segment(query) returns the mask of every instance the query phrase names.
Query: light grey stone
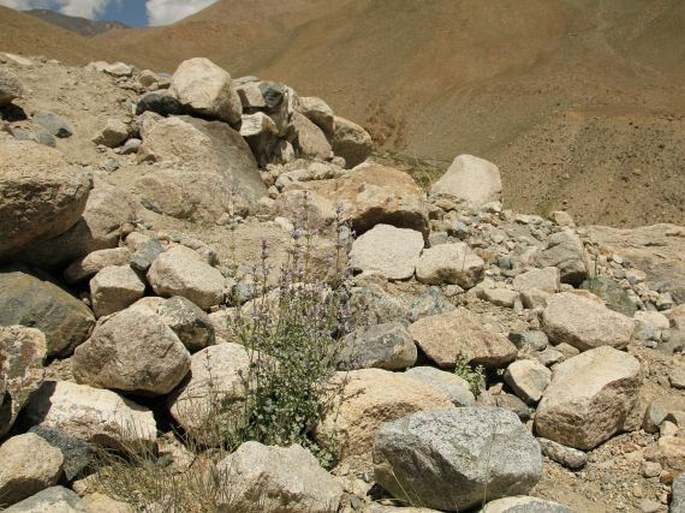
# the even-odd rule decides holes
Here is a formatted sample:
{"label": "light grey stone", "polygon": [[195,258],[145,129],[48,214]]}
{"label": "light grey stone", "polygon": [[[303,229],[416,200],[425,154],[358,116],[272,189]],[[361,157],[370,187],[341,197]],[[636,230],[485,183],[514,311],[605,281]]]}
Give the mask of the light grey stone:
{"label": "light grey stone", "polygon": [[504,380],[517,396],[529,404],[535,404],[540,400],[546,388],[549,384],[551,380],[552,372],[541,363],[530,360],[517,360],[509,365],[504,375]]}
{"label": "light grey stone", "polygon": [[61,486],[55,486],[46,489],[4,510],[7,513],[92,513],[86,507],[79,496],[74,492]]}
{"label": "light grey stone", "polygon": [[412,337],[403,323],[393,322],[367,327],[359,328],[344,338],[338,364],[338,368],[342,370],[350,370],[375,367],[390,370],[401,370],[412,366],[417,360],[417,349]]}
{"label": "light grey stone", "polygon": [[471,251],[466,243],[455,243],[453,244],[444,244],[424,250],[416,266],[416,276],[419,282],[435,285],[444,284],[456,284],[465,289],[469,289],[475,286],[480,280],[483,272],[484,262],[481,258]]}
{"label": "light grey stone", "polygon": [[120,266],[128,264],[131,254],[127,248],[123,247],[116,248],[97,250],[78,260],[69,265],[63,272],[64,279],[67,283],[72,284],[93,276],[98,272],[106,267],[113,266]]}
{"label": "light grey stone", "polygon": [[378,273],[390,280],[400,280],[412,278],[424,243],[421,233],[414,230],[399,228],[383,224],[379,224],[361,236],[353,243],[350,255],[350,264],[353,270]]}
{"label": "light grey stone", "polygon": [[93,137],[92,141],[96,144],[105,146],[111,148],[116,148],[127,140],[129,133],[129,127],[125,122],[119,119],[111,118],[107,120],[105,125],[99,133]]}
{"label": "light grey stone", "polygon": [[144,296],[146,285],[129,265],[123,266],[109,266],[102,269],[90,280],[90,291],[93,311],[98,318],[123,310]]}
{"label": "light grey stone", "polygon": [[433,194],[447,194],[462,199],[473,207],[478,208],[490,202],[501,200],[502,184],[499,170],[496,165],[483,159],[469,155],[461,155],[456,157],[444,175],[430,187]]}
{"label": "light grey stone", "polygon": [[574,448],[563,445],[554,441],[540,437],[537,439],[544,455],[567,468],[574,470],[578,470],[584,467],[587,462],[587,454],[584,452]]}
{"label": "light grey stone", "polygon": [[560,276],[559,269],[555,267],[547,267],[542,269],[533,269],[516,276],[513,281],[513,286],[515,290],[524,291],[531,289],[536,289],[552,293],[559,291],[560,287]]}
{"label": "light grey stone", "polygon": [[431,366],[419,366],[405,370],[404,375],[423,382],[445,393],[456,407],[475,406],[475,397],[468,382],[461,377],[451,372],[444,371]]}
{"label": "light grey stone", "polygon": [[363,162],[370,156],[373,146],[373,142],[368,132],[358,125],[347,119],[338,116],[334,116],[334,132],[331,138],[331,142],[334,154],[344,158],[346,163],[346,167],[351,168],[356,166]]}
{"label": "light grey stone", "polygon": [[573,230],[567,228],[549,237],[547,246],[538,256],[537,260],[539,265],[543,267],[557,267],[559,270],[561,282],[578,286],[587,278],[588,274],[584,258],[583,247],[579,237]]}
{"label": "light grey stone", "polygon": [[577,513],[572,509],[559,503],[530,496],[516,496],[512,497],[507,497],[495,500],[488,503],[481,509],[479,513]]}

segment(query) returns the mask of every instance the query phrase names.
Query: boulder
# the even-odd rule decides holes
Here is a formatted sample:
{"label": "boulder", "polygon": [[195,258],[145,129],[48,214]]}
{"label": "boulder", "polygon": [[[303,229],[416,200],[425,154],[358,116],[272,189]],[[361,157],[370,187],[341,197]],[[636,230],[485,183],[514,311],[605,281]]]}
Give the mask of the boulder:
{"label": "boulder", "polygon": [[295,136],[294,144],[300,157],[306,158],[323,160],[330,159],[333,155],[332,148],[322,130],[305,116],[294,111],[291,123]]}
{"label": "boulder", "polygon": [[501,367],[514,360],[518,350],[504,335],[490,331],[485,327],[477,315],[463,308],[457,308],[456,310],[420,319],[409,326],[409,330],[416,342],[429,358],[441,367],[446,368],[454,368],[459,356],[463,356],[471,365],[483,365],[487,367]]}
{"label": "boulder", "polygon": [[45,370],[44,365],[47,354],[47,345],[44,334],[37,329],[20,326],[0,327],[0,438],[6,434],[15,422],[19,413],[28,401],[31,394],[41,386],[45,376]]}
{"label": "boulder", "polygon": [[100,320],[89,339],[76,350],[72,359],[72,369],[76,381],[92,386],[154,396],[167,394],[177,386],[185,376],[190,368],[190,355],[176,335],[163,321],[158,315],[137,309],[127,309]]}
{"label": "boulder", "polygon": [[90,309],[82,302],[75,298],[53,283],[20,271],[0,272],[0,326],[22,325],[39,329],[46,337],[48,357],[70,354],[79,345],[87,339],[95,323],[95,319]]}
{"label": "boulder", "polygon": [[278,135],[278,128],[273,120],[268,115],[263,112],[256,112],[255,114],[243,114],[240,130],[240,134],[247,142],[260,166],[264,167],[271,162],[279,142]]}
{"label": "boulder", "polygon": [[383,425],[376,436],[373,449],[375,480],[395,497],[403,501],[445,511],[464,511],[487,501],[518,494],[527,494],[542,476],[542,458],[539,444],[513,412],[496,407],[466,407],[415,413]]}
{"label": "boulder", "polygon": [[32,397],[22,413],[21,422],[28,425],[37,425],[62,431],[67,435],[102,447],[123,448],[131,449],[136,446],[150,446],[156,440],[156,424],[151,411],[110,391],[64,381],[46,381]]}
{"label": "boulder", "polygon": [[672,481],[672,497],[670,507],[670,513],[685,513],[685,473],[681,473]]}
{"label": "boulder", "polygon": [[449,195],[463,200],[473,208],[479,208],[488,203],[501,200],[502,188],[500,173],[498,167],[491,162],[469,155],[457,156],[443,176],[431,186],[431,193]]}
{"label": "boulder", "polygon": [[333,408],[316,428],[315,436],[321,440],[337,439],[341,447],[340,459],[357,456],[369,462],[371,455],[371,449],[378,430],[385,423],[417,411],[453,407],[452,402],[447,395],[433,387],[401,374],[379,369],[365,369],[337,373],[332,382],[334,386],[343,384],[342,401],[338,408]]}
{"label": "boulder", "polygon": [[0,69],[0,106],[9,105],[14,99],[21,98],[24,93],[24,89],[18,77],[10,71],[4,68]]}
{"label": "boulder", "polygon": [[4,510],[7,513],[92,513],[91,510],[87,509],[80,497],[74,492],[61,486],[53,486],[42,491]]}
{"label": "boulder", "polygon": [[369,133],[360,126],[347,119],[338,116],[334,116],[334,130],[330,139],[334,154],[344,158],[348,168],[354,167],[365,161],[371,154],[373,147],[373,142]]}
{"label": "boulder", "polygon": [[60,450],[64,459],[63,469],[65,478],[67,482],[71,482],[88,474],[89,470],[96,466],[97,456],[97,451],[86,441],[70,436],[61,430],[52,428],[46,426],[38,425],[31,428],[29,432],[38,436],[50,444],[51,446]]}
{"label": "boulder", "polygon": [[379,224],[355,240],[350,251],[350,265],[353,270],[369,273],[377,273],[390,280],[402,280],[412,278],[423,247],[424,241],[420,232],[404,228],[398,228],[384,224]]}
{"label": "boulder", "polygon": [[333,109],[324,101],[317,97],[306,97],[300,96],[298,99],[297,110],[320,128],[327,137],[332,137],[335,130],[335,123]]}
{"label": "boulder", "polygon": [[243,419],[244,400],[247,394],[246,387],[250,365],[250,355],[245,347],[235,343],[223,343],[202,349],[192,356],[189,377],[169,396],[167,403],[171,414],[181,427],[195,439],[203,444],[211,446],[219,445],[224,441],[213,439],[216,434],[209,426],[220,424],[218,419],[220,415],[222,425],[237,427]]}
{"label": "boulder", "polygon": [[443,244],[424,250],[416,266],[416,277],[419,282],[432,285],[449,284],[456,284],[465,289],[469,289],[475,286],[480,280],[483,272],[484,262],[481,258],[471,251],[468,245],[462,242],[451,244]]}
{"label": "boulder", "polygon": [[2,464],[0,468],[0,506],[7,506],[15,503],[56,484],[62,474],[63,457],[61,452],[36,434],[27,433],[10,438],[0,446],[0,460]]}
{"label": "boulder", "polygon": [[208,346],[214,345],[216,341],[215,328],[207,313],[189,300],[179,295],[168,299],[157,297],[146,297],[133,304],[133,308],[144,308],[158,315],[162,320],[179,338],[189,352],[194,353]]}
{"label": "boulder", "polygon": [[224,291],[225,279],[219,270],[206,263],[199,254],[192,250],[183,246],[177,246],[157,256],[147,274],[147,278],[155,293],[163,297],[180,296],[187,298],[204,310],[222,303],[224,299]]}
{"label": "boulder", "polygon": [[607,308],[601,302],[569,292],[564,292],[550,296],[547,300],[547,306],[543,312],[543,329],[552,344],[567,343],[583,351],[605,345],[617,348],[625,348],[630,341],[634,328],[634,321],[624,315]]}
{"label": "boulder", "polygon": [[125,142],[129,135],[129,128],[126,122],[119,119],[109,118],[104,126],[100,131],[92,140],[96,144],[105,146],[111,148],[116,148]]}
{"label": "boulder", "polygon": [[529,404],[536,404],[541,398],[544,391],[551,381],[552,372],[541,363],[531,360],[518,360],[513,362],[508,366],[504,376],[504,381],[519,398]]}
{"label": "boulder", "polygon": [[559,503],[530,496],[514,496],[512,497],[506,497],[489,502],[478,513],[573,513],[576,511]]}
{"label": "boulder", "polygon": [[123,310],[139,299],[144,295],[146,285],[132,268],[127,266],[108,266],[99,271],[90,281],[90,291],[93,311],[98,318]]}
{"label": "boulder", "polygon": [[336,213],[334,205],[329,199],[313,191],[292,189],[285,191],[277,197],[271,210],[274,217],[279,216],[284,217],[294,224],[301,225],[305,220],[308,227],[313,230],[319,230],[331,225],[336,219]]}
{"label": "boulder", "polygon": [[417,349],[412,337],[403,323],[394,322],[359,328],[344,338],[339,358],[338,369],[343,370],[351,370],[375,367],[388,370],[400,370],[408,368],[415,364],[417,357]]}
{"label": "boulder", "polygon": [[563,362],[557,367],[538,407],[535,419],[535,430],[538,435],[577,449],[586,450],[592,449],[622,430],[629,415],[635,406],[642,381],[640,362],[632,356],[608,346],[603,346],[585,352]]}
{"label": "boulder", "polygon": [[419,231],[426,238],[429,231],[429,227],[425,195],[408,174],[390,167],[369,163],[354,169],[338,178],[315,183],[307,184],[307,187],[322,195],[334,204],[341,204],[342,220],[349,222],[356,233],[360,235],[381,223]]}
{"label": "boulder", "polygon": [[321,467],[315,457],[307,450],[296,444],[286,448],[266,446],[254,441],[250,441],[243,444],[234,452],[219,462],[216,467],[221,479],[221,487],[218,503],[218,511],[224,513],[240,512],[245,513],[337,513],[343,490],[336,480]]}
{"label": "boulder", "polygon": [[406,370],[403,375],[422,382],[442,392],[449,397],[453,404],[458,407],[471,406],[475,405],[475,397],[468,382],[463,378],[451,372],[444,371],[431,366],[418,366]]}
{"label": "boulder", "polygon": [[254,206],[260,197],[267,196],[267,190],[259,173],[256,161],[249,146],[239,133],[226,124],[218,121],[208,121],[187,116],[177,116],[169,118],[151,119],[141,129],[143,143],[138,154],[140,160],[164,163],[186,171],[216,173],[248,203]]}
{"label": "boulder", "polygon": [[125,247],[97,250],[84,257],[73,262],[64,270],[63,275],[66,282],[70,284],[76,283],[93,276],[106,267],[113,266],[120,266],[128,264],[131,257],[131,252]]}
{"label": "boulder", "polygon": [[11,139],[0,144],[0,172],[2,176],[0,183],[0,254],[0,262],[31,244],[49,239],[65,232],[76,223],[84,210],[92,184],[92,179],[88,174],[69,165],[59,151],[31,142]]}
{"label": "boulder", "polygon": [[513,285],[514,289],[520,292],[526,291],[531,289],[535,289],[550,293],[554,293],[559,291],[561,283],[559,269],[555,267],[548,267],[541,269],[532,269],[516,276],[513,281]]}
{"label": "boulder", "polygon": [[585,262],[582,242],[576,233],[572,229],[567,228],[548,237],[547,246],[537,256],[536,260],[539,266],[544,267],[555,267],[559,270],[561,282],[570,284],[576,287],[580,285],[588,276]]}
{"label": "boulder", "polygon": [[241,121],[242,108],[240,100],[231,80],[229,73],[205,58],[193,58],[182,62],[175,71],[171,79],[170,92],[184,105],[188,106],[196,113],[212,119],[216,119],[232,124],[237,124]]}

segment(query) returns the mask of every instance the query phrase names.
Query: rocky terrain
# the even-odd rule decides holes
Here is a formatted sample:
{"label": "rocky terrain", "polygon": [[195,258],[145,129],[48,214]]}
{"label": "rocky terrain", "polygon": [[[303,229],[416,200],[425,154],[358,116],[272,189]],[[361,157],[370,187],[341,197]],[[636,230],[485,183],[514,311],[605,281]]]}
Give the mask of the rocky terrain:
{"label": "rocky terrain", "polygon": [[[569,213],[555,209],[547,217],[510,209],[505,180],[495,163],[467,154],[456,155],[426,192],[406,173],[374,159],[370,134],[356,123],[337,115],[322,98],[302,95],[283,83],[236,75],[201,57],[183,61],[171,76],[121,63],[97,61],[74,67],[43,58],[0,54],[0,390],[0,503],[10,511],[175,511],[168,495],[142,505],[139,495],[115,496],[102,482],[108,471],[92,450],[109,447],[131,457],[137,446],[155,455],[149,465],[178,479],[219,475],[211,508],[198,504],[196,511],[427,513],[433,511],[663,512],[685,511],[685,359],[685,227],[667,223],[632,229],[577,225]],[[229,422],[244,404],[251,384],[242,379],[252,360],[234,324],[248,305],[267,305],[280,284],[264,277],[265,295],[258,295],[259,263],[266,238],[274,269],[288,260],[294,240],[314,232],[310,274],[331,294],[340,289],[349,292],[349,318],[334,334],[341,348],[329,385],[342,392],[317,424],[305,428],[312,443],[337,440],[336,463],[326,471],[307,446],[275,447],[248,440],[228,454],[186,445],[182,435],[207,425],[206,407],[218,393]],[[344,273],[325,258],[336,247],[350,272]]]}

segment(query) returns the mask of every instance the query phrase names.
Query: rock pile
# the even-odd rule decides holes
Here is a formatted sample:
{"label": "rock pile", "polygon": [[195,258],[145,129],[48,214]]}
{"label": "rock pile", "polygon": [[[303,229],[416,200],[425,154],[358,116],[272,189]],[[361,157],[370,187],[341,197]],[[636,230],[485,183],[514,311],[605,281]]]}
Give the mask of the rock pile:
{"label": "rock pile", "polygon": [[[503,208],[498,166],[472,156],[460,155],[426,196],[409,175],[370,160],[371,140],[362,127],[336,115],[321,98],[301,97],[287,85],[251,77],[234,78],[206,59],[190,59],[170,77],[122,64],[95,63],[84,69],[34,61],[27,71],[0,68],[0,112],[7,125],[0,132],[0,425],[0,503],[13,511],[43,511],[46,504],[60,504],[64,511],[98,511],[99,498],[88,490],[85,468],[66,447],[159,448],[169,424],[185,431],[203,426],[209,400],[219,395],[228,418],[244,406],[250,357],[226,323],[232,311],[254,297],[254,284],[234,278],[259,261],[260,238],[271,237],[275,261],[288,257],[284,241],[298,235],[304,220],[324,237],[312,254],[312,267],[329,280],[335,269],[317,254],[335,243],[348,248],[351,318],[332,384],[342,388],[341,401],[311,433],[319,441],[338,438],[341,462],[329,474],[304,447],[279,448],[248,442],[214,466],[222,477],[218,511],[328,512],[395,511],[401,501],[426,511],[524,511],[589,511],[582,492],[571,505],[556,493],[556,482],[604,483],[592,498],[601,502],[608,493],[623,510],[663,511],[670,498],[676,511],[684,502],[685,430],[685,311],[680,274],[664,279],[664,258],[677,270],[682,264],[685,228],[667,227],[670,237],[658,257],[659,273],[651,273],[649,256],[630,257],[600,228],[578,228],[564,212],[547,219]],[[47,74],[73,83],[73,75],[119,99],[103,110],[105,119],[87,109],[43,116],[39,84],[21,84]],[[203,469],[169,456],[186,474]],[[33,114],[16,120],[17,109]]]}

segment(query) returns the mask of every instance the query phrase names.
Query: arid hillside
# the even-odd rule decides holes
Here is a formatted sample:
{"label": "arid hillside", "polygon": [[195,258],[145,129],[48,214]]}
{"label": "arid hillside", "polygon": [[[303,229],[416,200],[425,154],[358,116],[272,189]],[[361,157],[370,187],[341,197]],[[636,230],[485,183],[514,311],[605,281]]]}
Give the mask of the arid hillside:
{"label": "arid hillside", "polygon": [[[427,159],[441,173],[456,154],[469,153],[494,161],[502,168],[506,204],[517,210],[544,214],[559,208],[568,209],[580,222],[635,226],[659,221],[685,223],[685,31],[685,4],[677,0],[490,0],[315,0],[246,2],[242,0],[222,0],[194,16],[169,27],[139,30],[115,30],[88,40],[86,48],[95,52],[99,47],[140,66],[169,71],[188,56],[205,55],[237,76],[250,74],[287,83],[302,94],[324,97],[336,111],[365,125],[386,149],[402,153],[398,158],[408,165]],[[4,41],[0,35],[0,44],[16,51],[52,53]]]}

